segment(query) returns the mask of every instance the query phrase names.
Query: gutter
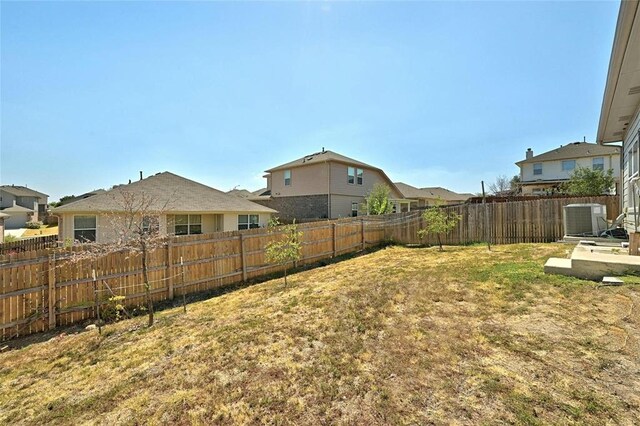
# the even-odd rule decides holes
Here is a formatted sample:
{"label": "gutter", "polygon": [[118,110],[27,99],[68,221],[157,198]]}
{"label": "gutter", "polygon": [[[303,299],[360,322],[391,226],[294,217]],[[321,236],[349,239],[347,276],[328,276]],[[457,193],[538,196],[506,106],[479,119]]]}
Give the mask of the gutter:
{"label": "gutter", "polygon": [[626,0],[621,1],[611,55],[607,76],[596,139],[596,143],[601,145],[609,143],[618,142],[623,139],[612,141],[604,141],[604,134],[606,125],[609,119],[614,98],[620,78],[620,73],[631,34],[639,3],[638,0]]}

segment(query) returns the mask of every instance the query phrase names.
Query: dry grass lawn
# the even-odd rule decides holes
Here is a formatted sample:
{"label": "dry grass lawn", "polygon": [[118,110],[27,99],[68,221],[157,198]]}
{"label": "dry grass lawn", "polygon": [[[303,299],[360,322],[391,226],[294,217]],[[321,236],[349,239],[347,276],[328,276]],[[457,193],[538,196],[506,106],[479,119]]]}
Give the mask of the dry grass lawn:
{"label": "dry grass lawn", "polygon": [[146,329],[144,317],[109,325],[101,336],[95,331],[67,335],[0,354],[0,424],[365,424],[635,424],[640,418],[640,284],[599,288],[592,282],[543,274],[542,265],[549,256],[565,255],[566,245],[500,245],[490,252],[484,247],[447,247],[444,254],[432,249],[387,248],[367,255],[291,276],[289,288],[283,288],[282,280],[270,281],[189,306],[187,315],[179,308],[158,313],[156,326]]}
{"label": "dry grass lawn", "polygon": [[51,226],[49,225],[44,225],[39,229],[26,229],[21,238],[28,237],[44,236],[53,235],[58,235],[58,225]]}

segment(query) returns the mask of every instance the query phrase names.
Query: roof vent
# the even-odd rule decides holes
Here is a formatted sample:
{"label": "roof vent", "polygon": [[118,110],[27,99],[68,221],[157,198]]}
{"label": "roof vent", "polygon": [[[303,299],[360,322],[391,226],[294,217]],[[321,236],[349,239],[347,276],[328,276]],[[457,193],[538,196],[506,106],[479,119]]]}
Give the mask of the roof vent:
{"label": "roof vent", "polygon": [[630,89],[628,94],[631,95],[640,94],[640,86],[635,86],[631,88]]}

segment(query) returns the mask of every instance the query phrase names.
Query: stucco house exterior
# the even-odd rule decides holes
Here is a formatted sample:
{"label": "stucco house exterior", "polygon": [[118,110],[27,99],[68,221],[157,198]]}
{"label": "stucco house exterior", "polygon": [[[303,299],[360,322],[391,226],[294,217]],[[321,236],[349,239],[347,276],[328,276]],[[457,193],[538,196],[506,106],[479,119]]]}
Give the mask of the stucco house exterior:
{"label": "stucco house exterior", "polygon": [[640,7],[638,1],[621,1],[609,66],[596,141],[603,145],[622,142],[622,166],[620,191],[622,211],[626,213],[625,226],[628,232],[636,233],[640,227],[640,145]]}
{"label": "stucco house exterior", "polygon": [[0,188],[0,211],[10,216],[5,219],[5,227],[9,229],[25,228],[26,222],[33,221],[42,221],[46,215],[48,202],[48,195],[23,186],[11,185],[2,185]]}
{"label": "stucco house exterior", "polygon": [[4,213],[0,212],[0,243],[3,243],[4,241],[5,220],[9,217],[9,215]]}
{"label": "stucco house exterior", "polygon": [[363,207],[365,199],[376,183],[386,184],[391,190],[391,198],[396,212],[408,211],[410,207],[410,200],[406,200],[396,186],[381,169],[325,149],[270,169],[266,171],[267,188],[258,196],[250,197],[249,199],[277,210],[283,221],[349,217],[367,213]]}
{"label": "stucco house exterior", "polygon": [[463,203],[468,199],[474,196],[473,194],[460,194],[441,187],[431,187],[419,188],[400,182],[395,182],[396,187],[400,190],[404,197],[411,200],[411,208],[422,208],[435,205],[435,204],[440,203],[447,205],[459,204]]}
{"label": "stucco house exterior", "polygon": [[617,193],[620,185],[620,146],[603,146],[598,144],[583,142],[574,142],[537,155],[529,148],[525,154],[526,158],[516,163],[520,170],[522,195],[548,195],[558,192],[559,188],[563,183],[568,182],[574,170],[579,167],[605,171],[612,169],[616,187],[611,189],[610,193]]}
{"label": "stucco house exterior", "polygon": [[169,172],[163,172],[129,184],[117,186],[107,191],[53,209],[51,213],[59,217],[59,238],[63,241],[86,241],[102,243],[110,242],[115,238],[112,218],[124,211],[122,200],[127,196],[139,199],[145,198],[154,200],[150,208],[159,213],[159,228],[161,234],[182,235],[203,234],[221,231],[233,231],[267,226],[271,216],[277,211],[244,199],[232,196],[213,188]]}

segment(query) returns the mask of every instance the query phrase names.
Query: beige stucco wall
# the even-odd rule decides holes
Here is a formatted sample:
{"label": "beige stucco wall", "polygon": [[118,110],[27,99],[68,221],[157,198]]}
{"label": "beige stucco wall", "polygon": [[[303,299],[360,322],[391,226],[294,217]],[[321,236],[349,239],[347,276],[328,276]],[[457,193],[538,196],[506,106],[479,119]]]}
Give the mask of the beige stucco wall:
{"label": "beige stucco wall", "polygon": [[4,242],[4,218],[0,218],[0,243]]}
{"label": "beige stucco wall", "polygon": [[[533,163],[526,163],[521,166],[521,179],[523,182],[540,180],[564,180],[570,178],[572,171],[562,171],[562,160],[554,161],[542,161],[542,175],[533,175]],[[603,157],[604,163],[604,170],[613,169],[614,177],[618,180],[620,176],[620,154],[615,155],[590,157],[586,158],[576,158],[576,167],[582,167],[591,169],[593,164],[593,158]]]}
{"label": "beige stucco wall", "polygon": [[[257,214],[253,213],[237,212],[239,213],[211,214],[201,214],[202,233],[212,233],[220,231],[234,231],[238,230],[238,215],[243,214]],[[104,215],[97,215],[97,225],[96,242],[101,243],[105,243],[113,240],[115,236],[113,221],[112,216]],[[61,224],[59,227],[59,237],[61,241],[67,240],[74,241],[74,216],[79,215],[93,215],[93,213],[66,213],[64,214],[59,214]],[[160,233],[165,234],[173,232],[173,229],[168,230],[168,227],[173,228],[170,224],[171,220],[166,214],[160,218]],[[266,227],[271,217],[269,213],[260,213],[259,218],[260,227]],[[180,213],[176,212],[175,214],[195,214],[193,213]]]}
{"label": "beige stucco wall", "polygon": [[328,163],[318,163],[300,167],[291,168],[291,185],[287,186],[284,185],[284,174],[285,170],[274,171],[271,175],[270,182],[272,196],[292,196],[309,195],[326,194],[328,189]]}
{"label": "beige stucco wall", "polygon": [[[389,182],[384,177],[378,170],[373,169],[363,168],[363,185],[358,185],[357,183],[351,184],[348,181],[348,167],[361,168],[356,166],[351,166],[347,164],[332,162],[330,170],[331,180],[331,194],[355,196],[366,196],[371,190],[376,183],[381,183],[390,186]],[[391,198],[403,198],[401,194],[392,188],[391,194]]]}
{"label": "beige stucco wall", "polygon": [[365,201],[364,197],[358,196],[332,195],[330,208],[331,212],[331,218],[351,217],[351,202],[358,202],[361,206]]}
{"label": "beige stucco wall", "polygon": [[[224,231],[238,231],[238,215],[245,214],[257,214],[255,213],[244,213],[240,212],[238,213],[230,213],[224,215]],[[264,227],[268,226],[269,221],[272,215],[263,213],[259,215],[259,221],[260,227]]]}
{"label": "beige stucco wall", "polygon": [[[363,169],[363,185],[348,183],[348,164],[333,161],[326,163],[321,163],[291,168],[291,186],[284,186],[284,170],[274,171],[267,180],[271,187],[271,193],[273,197],[331,194],[363,197],[367,195],[377,182],[390,185],[379,170],[359,167],[354,165],[351,167]],[[403,198],[401,194],[392,188],[391,198]]]}

